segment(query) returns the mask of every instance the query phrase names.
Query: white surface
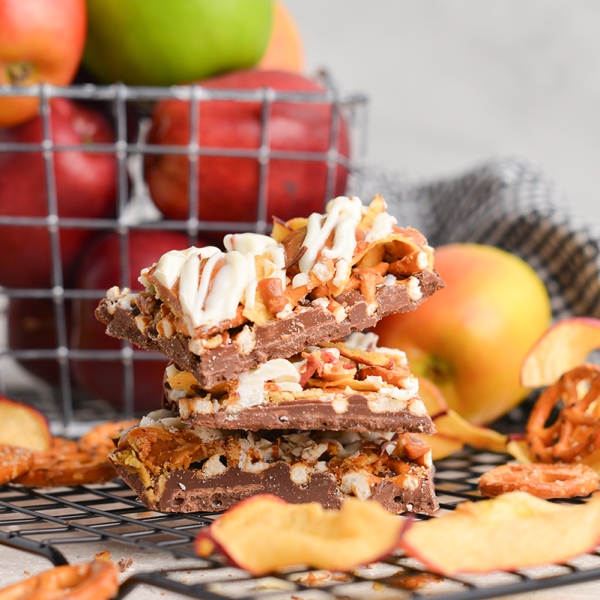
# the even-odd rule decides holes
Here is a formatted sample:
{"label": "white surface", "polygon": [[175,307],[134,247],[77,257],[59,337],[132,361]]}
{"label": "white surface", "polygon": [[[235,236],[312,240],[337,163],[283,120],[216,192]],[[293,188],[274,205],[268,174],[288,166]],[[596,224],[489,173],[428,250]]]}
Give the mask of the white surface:
{"label": "white surface", "polygon": [[598,193],[600,186],[600,2],[587,0],[375,0],[285,0],[303,35],[308,75],[320,68],[327,68],[343,91],[364,91],[371,99],[368,158],[370,163],[390,167],[416,177],[430,179],[454,174],[495,156],[521,156],[539,164],[567,195],[575,213],[600,224]]}

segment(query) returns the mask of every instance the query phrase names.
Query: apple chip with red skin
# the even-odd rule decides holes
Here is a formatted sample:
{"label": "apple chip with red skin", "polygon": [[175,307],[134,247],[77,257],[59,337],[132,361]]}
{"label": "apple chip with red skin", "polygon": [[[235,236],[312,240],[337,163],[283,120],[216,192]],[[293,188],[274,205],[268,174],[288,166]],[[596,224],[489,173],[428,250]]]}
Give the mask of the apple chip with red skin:
{"label": "apple chip with red skin", "polygon": [[556,381],[565,373],[575,367],[584,363],[591,352],[600,348],[600,319],[588,317],[572,317],[558,322],[548,329],[537,341],[525,357],[522,364],[520,373],[521,385],[528,387],[541,387],[550,385]]}
{"label": "apple chip with red skin", "polygon": [[216,550],[225,555],[234,566],[241,568],[256,576],[293,566],[306,565],[312,568],[336,571],[347,571],[378,560],[391,553],[397,547],[408,520],[389,513],[376,501],[351,498],[345,500],[340,510],[327,510],[317,503],[292,504],[270,494],[259,494],[241,502],[198,534],[195,543],[196,552],[201,556],[207,556]]}
{"label": "apple chip with red skin", "polygon": [[37,451],[45,451],[50,448],[52,437],[46,416],[31,405],[10,399],[0,394],[0,444],[19,447]]}
{"label": "apple chip with red skin", "polygon": [[452,512],[429,520],[412,523],[399,543],[407,554],[424,563],[429,570],[447,576],[463,573],[482,573],[494,571],[507,571],[546,564],[557,564],[595,548],[600,541],[600,494],[595,494],[588,503],[577,505],[558,504],[537,498],[525,492],[516,491],[507,493],[490,500],[462,503]]}

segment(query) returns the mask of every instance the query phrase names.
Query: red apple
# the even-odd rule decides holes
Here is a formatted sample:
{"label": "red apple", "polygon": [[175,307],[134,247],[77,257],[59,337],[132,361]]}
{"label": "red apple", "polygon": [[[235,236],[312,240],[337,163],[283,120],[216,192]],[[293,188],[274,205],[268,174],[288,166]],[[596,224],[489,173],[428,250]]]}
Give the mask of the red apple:
{"label": "red apple", "polygon": [[550,324],[551,308],[548,293],[540,277],[525,261],[501,249],[477,244],[452,244],[437,248],[434,255],[435,267],[447,286],[413,312],[392,315],[380,321],[376,328],[380,338],[380,345],[400,348],[406,352],[413,372],[431,379],[441,390],[450,408],[474,424],[486,424],[507,412],[525,397],[527,390],[520,385],[520,369],[524,356]]}
{"label": "red apple", "polygon": [[[77,270],[76,288],[105,291],[121,282],[120,261],[120,240],[117,233],[109,233],[96,238],[86,247],[84,257]],[[143,268],[150,266],[169,250],[186,248],[190,246],[188,236],[181,232],[136,230],[129,233],[129,266],[128,273],[130,289],[141,290],[142,286],[137,280]],[[74,360],[71,365],[75,381],[88,392],[104,399],[120,407],[123,401],[123,369],[120,362],[108,361]],[[95,319],[94,312],[99,300],[74,300],[73,313],[73,327],[71,345],[72,349],[101,350],[118,350],[121,346],[120,341],[105,335],[105,326]],[[160,408],[162,399],[162,381],[167,362],[163,360],[134,360],[135,409],[147,411]],[[145,353],[144,349],[133,352]]]}
{"label": "red apple", "polygon": [[[37,350],[56,349],[58,345],[54,302],[50,299],[24,298],[10,298],[7,313],[8,347],[12,350]],[[57,360],[53,359],[19,360],[22,366],[35,375],[54,385],[58,385],[60,381],[60,370]],[[66,312],[67,324],[70,320],[70,302],[66,303]]]}
{"label": "red apple", "polygon": [[[110,216],[115,211],[116,163],[112,154],[87,153],[83,151],[58,152],[54,152],[54,169],[59,217],[97,218]],[[9,287],[48,287],[52,284],[50,235],[46,227],[32,226],[7,226],[0,226],[0,254],[4,257],[18,257],[18,260],[0,260],[0,284]],[[0,216],[39,217],[48,215],[44,159],[41,151],[0,153]],[[57,98],[52,101],[50,122],[54,144],[80,145],[84,151],[86,143],[114,143],[114,137],[110,125],[94,111],[77,105],[68,100]],[[66,280],[82,248],[94,232],[83,228],[62,229],[60,233],[62,267]],[[39,144],[42,140],[42,124],[40,116],[18,127],[0,129],[0,142]]]}
{"label": "red apple", "polygon": [[[71,82],[79,65],[85,44],[87,20],[85,0],[0,0],[0,84],[24,86],[45,82],[57,85],[66,85]],[[38,97],[0,97],[0,126],[12,126],[20,124],[35,116],[38,109]]]}
{"label": "red apple", "polygon": [[[199,160],[198,187],[198,218],[211,221],[254,222],[257,216],[260,165],[258,159],[229,156],[201,156]],[[327,191],[327,161],[299,160],[272,158],[268,168],[267,183],[267,219],[274,215],[285,220],[322,210],[328,194],[339,195],[345,192],[347,176],[346,168],[337,166],[333,190]],[[332,108],[326,104],[278,101],[271,104],[268,131],[268,147],[275,151],[326,153],[330,146]],[[213,100],[200,102],[198,136],[200,148],[215,150],[258,150],[261,142],[261,102],[250,102]],[[169,218],[188,219],[189,158],[185,155],[148,155],[146,162],[146,175],[152,196],[158,207]],[[208,89],[235,90],[253,90],[268,87],[278,91],[324,93],[324,87],[315,81],[290,72],[248,70],[229,74],[201,82]],[[153,113],[153,123],[148,140],[150,144],[184,146],[190,143],[190,103],[178,100],[165,100],[157,103]],[[337,150],[345,157],[349,157],[349,142],[346,124],[341,120]]]}

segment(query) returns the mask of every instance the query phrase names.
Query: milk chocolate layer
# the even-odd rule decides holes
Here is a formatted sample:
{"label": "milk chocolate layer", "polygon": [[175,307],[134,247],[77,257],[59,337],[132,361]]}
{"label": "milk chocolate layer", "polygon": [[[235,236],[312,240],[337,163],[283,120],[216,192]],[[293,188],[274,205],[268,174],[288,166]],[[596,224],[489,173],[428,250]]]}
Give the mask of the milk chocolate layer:
{"label": "milk chocolate layer", "polygon": [[[231,468],[224,474],[207,479],[201,477],[199,472],[191,469],[173,471],[162,479],[163,492],[158,498],[154,493],[151,498],[138,475],[115,462],[117,472],[124,482],[138,494],[138,499],[151,510],[182,513],[195,512],[218,512],[227,510],[242,500],[254,495],[266,493],[273,494],[290,503],[319,502],[326,508],[338,508],[348,495],[341,492],[333,475],[329,473],[315,474],[306,485],[298,486],[290,480],[290,467],[284,463],[275,464],[259,474],[244,473],[237,467]],[[376,500],[391,513],[416,512],[431,514],[438,508],[430,475],[420,479],[416,489],[408,490],[400,488],[392,481],[383,481],[373,489],[371,499]]]}
{"label": "milk chocolate layer", "polygon": [[155,425],[132,428],[120,440],[117,450],[109,456],[120,476],[138,495],[140,500],[150,509],[168,512],[222,511],[229,508],[244,498],[261,493],[272,493],[291,503],[317,501],[329,508],[339,507],[344,498],[354,495],[362,499],[375,499],[392,513],[412,511],[430,513],[438,508],[433,486],[430,448],[421,441],[404,437],[395,439],[383,434],[324,434],[294,433],[274,437],[266,431],[259,435],[236,432],[197,431],[181,426],[161,426]]}
{"label": "milk chocolate layer", "polygon": [[436,432],[433,422],[428,415],[417,416],[410,413],[408,409],[398,411],[374,412],[369,408],[367,396],[359,393],[352,393],[346,395],[347,408],[342,412],[336,412],[334,403],[320,400],[298,400],[291,402],[258,405],[236,412],[221,410],[207,414],[189,411],[176,402],[171,402],[165,396],[164,404],[165,408],[179,412],[183,422],[192,426],[231,429],[241,429],[251,431],[285,429],[344,431],[356,431],[360,432],[379,431],[409,432],[431,434]]}
{"label": "milk chocolate layer", "polygon": [[149,350],[157,350],[169,358],[182,370],[192,372],[203,388],[211,388],[222,382],[236,378],[239,374],[275,358],[288,358],[300,352],[307,346],[342,338],[354,331],[360,331],[372,327],[381,319],[390,314],[414,310],[427,298],[445,285],[436,273],[426,270],[410,277],[419,282],[420,296],[414,300],[409,297],[409,284],[398,284],[378,287],[376,292],[377,310],[371,317],[367,311],[367,302],[359,290],[351,290],[334,299],[345,308],[347,317],[339,324],[332,313],[320,304],[309,303],[305,306],[299,306],[290,317],[270,322],[264,325],[248,324],[249,332],[244,337],[251,340],[251,346],[236,343],[236,336],[240,333],[239,329],[229,331],[225,342],[214,348],[204,348],[200,355],[195,354],[189,349],[190,337],[175,333],[171,338],[162,337],[154,327],[150,326],[141,331],[136,324],[137,308],[128,309],[111,303],[106,299],[102,300],[96,310],[96,317],[107,325],[106,333],[111,336],[129,341],[137,346]]}

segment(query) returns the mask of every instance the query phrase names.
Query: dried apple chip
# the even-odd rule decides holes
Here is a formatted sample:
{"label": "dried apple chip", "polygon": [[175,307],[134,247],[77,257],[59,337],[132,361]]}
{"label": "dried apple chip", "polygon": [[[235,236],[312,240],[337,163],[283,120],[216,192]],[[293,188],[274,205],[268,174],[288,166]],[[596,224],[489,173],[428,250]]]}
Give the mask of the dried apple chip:
{"label": "dried apple chip", "polygon": [[430,446],[432,459],[434,461],[443,459],[463,449],[464,447],[464,443],[457,439],[449,438],[439,434],[432,435],[414,434],[421,438],[426,443]]}
{"label": "dried apple chip", "polygon": [[36,451],[44,451],[50,448],[52,438],[48,421],[45,415],[31,405],[10,399],[0,394],[0,421],[3,425],[0,429],[0,444],[9,445]]}
{"label": "dried apple chip", "polygon": [[528,464],[533,462],[533,458],[530,453],[528,445],[525,439],[519,439],[514,437],[510,437],[506,447],[506,451],[521,464]]}
{"label": "dried apple chip", "polygon": [[444,436],[457,439],[476,448],[488,450],[495,452],[505,452],[508,440],[507,436],[499,433],[489,428],[472,424],[459,415],[456,411],[449,409],[446,413],[435,418],[434,421],[437,431]]}
{"label": "dried apple chip", "polygon": [[389,513],[376,501],[350,498],[343,503],[340,510],[326,510],[318,503],[290,504],[270,494],[261,494],[243,501],[228,511],[208,528],[201,531],[195,542],[195,549],[200,556],[207,556],[216,550],[225,555],[234,565],[247,571],[256,576],[298,565],[306,565],[312,568],[336,571],[347,571],[382,558],[396,549],[408,521]]}
{"label": "dried apple chip", "polygon": [[558,322],[547,330],[545,334],[539,339],[526,356],[522,364],[520,373],[521,383],[524,387],[541,387],[550,385],[559,379],[564,373],[585,362],[588,355],[593,351],[600,348],[600,319],[588,317],[572,317]]}
{"label": "dried apple chip", "polygon": [[[435,424],[437,432],[431,439],[433,460],[439,460],[462,448],[465,443],[477,448],[497,452],[506,452],[508,439],[506,435],[501,434],[489,428],[472,424],[462,417],[455,411],[449,408],[441,390],[429,380],[423,377],[419,377],[419,384],[420,396],[424,403]],[[434,441],[439,438],[439,442]]]}
{"label": "dried apple chip", "polygon": [[595,494],[588,503],[577,505],[561,505],[537,498],[525,492],[515,491],[490,500],[460,503],[454,512],[445,514],[437,518],[413,523],[402,538],[400,544],[407,554],[418,559],[434,572],[448,576],[460,573],[481,573],[493,571],[505,571],[546,564],[560,563],[573,557],[594,549],[600,541],[600,494]]}
{"label": "dried apple chip", "polygon": [[443,394],[438,386],[434,384],[431,380],[422,376],[418,376],[419,386],[419,394],[429,414],[434,418],[442,414],[447,413],[449,407]]}

